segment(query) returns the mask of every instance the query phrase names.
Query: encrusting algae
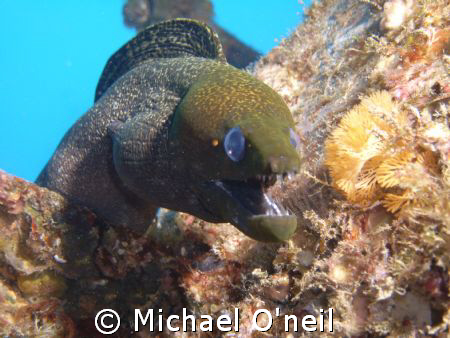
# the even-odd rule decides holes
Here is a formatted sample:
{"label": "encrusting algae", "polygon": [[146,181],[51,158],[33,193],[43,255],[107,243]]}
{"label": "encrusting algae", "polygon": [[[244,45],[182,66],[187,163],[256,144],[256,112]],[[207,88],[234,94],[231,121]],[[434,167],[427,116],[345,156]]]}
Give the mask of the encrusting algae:
{"label": "encrusting algae", "polygon": [[[239,332],[215,332],[210,335],[238,334],[241,338],[261,335],[252,325],[252,317],[257,309],[267,309],[275,317],[272,327],[266,334],[283,337],[336,336],[384,336],[389,337],[448,336],[450,321],[449,273],[450,259],[450,136],[448,114],[450,91],[450,5],[447,0],[322,0],[308,9],[306,21],[249,70],[281,94],[293,113],[302,161],[301,171],[288,183],[271,187],[272,194],[297,215],[299,227],[292,238],[284,243],[262,243],[250,239],[228,224],[215,225],[186,214],[160,209],[158,219],[142,236],[125,227],[112,227],[99,221],[90,211],[72,204],[58,194],[0,172],[0,336],[94,336],[98,334],[93,322],[96,313],[104,308],[115,309],[121,316],[121,327],[116,335],[126,337],[134,330],[134,309],[162,309],[165,315],[181,314],[183,307],[196,316],[208,314],[214,318],[240,310]],[[322,309],[333,308],[333,333],[307,332],[300,327],[296,333],[292,321],[285,332],[284,315],[313,316],[319,321]],[[152,336],[148,325],[140,327],[139,336]],[[258,322],[262,327],[268,318],[260,316]],[[47,286],[49,291],[37,296]],[[198,332],[183,335],[198,336]]]}

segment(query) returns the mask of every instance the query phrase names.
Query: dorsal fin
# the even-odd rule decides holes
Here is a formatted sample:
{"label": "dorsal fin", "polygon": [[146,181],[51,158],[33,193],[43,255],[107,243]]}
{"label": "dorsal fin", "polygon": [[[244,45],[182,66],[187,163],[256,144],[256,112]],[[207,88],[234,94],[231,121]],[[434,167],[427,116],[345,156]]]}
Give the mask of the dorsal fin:
{"label": "dorsal fin", "polygon": [[195,56],[213,59],[217,59],[220,62],[226,62],[220,41],[217,35],[209,26],[196,20],[188,19],[173,19],[150,26],[139,33],[110,57],[103,71],[97,86],[95,96],[96,102],[110,86],[121,76],[138,65],[151,58],[170,58],[182,56]]}

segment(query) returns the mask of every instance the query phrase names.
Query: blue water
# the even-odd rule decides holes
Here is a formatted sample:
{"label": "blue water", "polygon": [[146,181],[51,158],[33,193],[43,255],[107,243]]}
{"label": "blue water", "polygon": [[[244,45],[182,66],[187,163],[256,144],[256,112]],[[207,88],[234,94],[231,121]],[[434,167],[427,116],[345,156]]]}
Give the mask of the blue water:
{"label": "blue water", "polygon": [[[0,115],[0,169],[29,180],[34,180],[51,155],[67,129],[92,105],[96,84],[105,63],[111,54],[135,34],[134,30],[124,27],[122,16],[122,7],[124,0],[0,0],[0,29],[2,33],[0,40]],[[274,40],[287,36],[301,20],[302,6],[295,0],[272,1],[250,0],[213,0],[217,22],[245,42],[265,54],[278,43]]]}

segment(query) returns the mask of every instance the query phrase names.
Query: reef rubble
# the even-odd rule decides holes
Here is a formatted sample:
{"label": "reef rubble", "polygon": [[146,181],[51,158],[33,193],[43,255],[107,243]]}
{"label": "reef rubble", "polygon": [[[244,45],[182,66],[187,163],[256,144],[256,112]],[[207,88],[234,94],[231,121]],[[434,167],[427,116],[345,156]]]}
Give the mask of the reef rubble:
{"label": "reef rubble", "polygon": [[[108,226],[87,209],[66,200],[58,194],[0,171],[0,336],[99,336],[93,320],[100,309],[109,308],[119,312],[122,322],[116,336],[125,337],[133,333],[143,337],[161,334],[142,327],[139,333],[134,332],[134,309],[161,309],[165,315],[181,315],[184,308],[194,316],[209,315],[214,319],[240,310],[239,331],[204,333],[212,336],[235,334],[245,337],[260,335],[251,322],[257,309],[267,309],[275,319],[266,334],[277,336],[335,335],[340,336],[448,336],[450,322],[449,297],[450,235],[450,137],[448,108],[450,95],[450,4],[445,0],[322,0],[307,10],[305,22],[248,70],[279,92],[292,109],[301,140],[302,170],[289,184],[274,186],[272,193],[298,216],[300,226],[296,234],[286,243],[265,244],[251,240],[228,224],[211,224],[186,214],[160,209],[157,219],[144,235],[135,234],[126,228]],[[290,320],[287,333],[284,315],[311,316],[328,328],[328,308],[333,308],[333,333],[307,332]],[[267,323],[267,316],[258,316],[257,324],[263,328]],[[166,331],[162,335],[184,335]]]}

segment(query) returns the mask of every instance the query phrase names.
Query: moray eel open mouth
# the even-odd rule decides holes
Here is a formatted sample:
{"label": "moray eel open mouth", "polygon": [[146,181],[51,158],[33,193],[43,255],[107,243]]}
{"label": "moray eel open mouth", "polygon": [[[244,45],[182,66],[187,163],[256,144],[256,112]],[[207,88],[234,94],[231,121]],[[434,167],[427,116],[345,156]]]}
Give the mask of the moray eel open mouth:
{"label": "moray eel open mouth", "polygon": [[297,218],[270,196],[268,189],[279,181],[282,185],[285,180],[293,177],[291,173],[282,175],[261,175],[241,181],[237,180],[214,180],[208,182],[209,188],[215,190],[215,195],[221,198],[218,204],[211,203],[211,199],[207,199],[209,207],[213,206],[214,209],[219,210],[223,217],[248,236],[259,241],[272,242],[284,241],[291,237],[297,227]]}
{"label": "moray eel open mouth", "polygon": [[268,188],[276,183],[277,178],[276,175],[260,176],[255,178],[247,179],[246,181],[220,180],[213,182],[230,195],[229,196],[235,199],[241,203],[243,207],[254,215],[277,216],[287,216],[290,214],[281,205],[275,202],[267,192]]}

